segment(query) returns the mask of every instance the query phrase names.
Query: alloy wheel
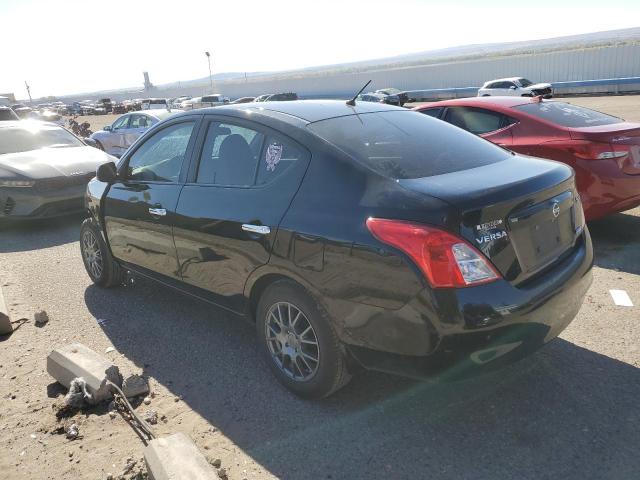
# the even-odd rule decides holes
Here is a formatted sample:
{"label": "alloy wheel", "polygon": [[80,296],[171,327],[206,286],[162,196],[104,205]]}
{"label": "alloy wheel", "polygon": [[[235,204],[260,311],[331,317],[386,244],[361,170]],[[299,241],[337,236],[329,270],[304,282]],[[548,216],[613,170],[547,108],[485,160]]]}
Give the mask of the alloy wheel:
{"label": "alloy wheel", "polygon": [[96,280],[101,277],[103,270],[103,262],[102,253],[97,239],[94,233],[89,230],[83,232],[81,247],[83,257],[88,268]]}
{"label": "alloy wheel", "polygon": [[291,379],[302,382],[311,379],[316,373],[319,367],[320,355],[319,343],[315,330],[301,309],[288,302],[278,302],[271,306],[267,313],[267,321],[265,322],[266,338],[271,357],[280,370]]}

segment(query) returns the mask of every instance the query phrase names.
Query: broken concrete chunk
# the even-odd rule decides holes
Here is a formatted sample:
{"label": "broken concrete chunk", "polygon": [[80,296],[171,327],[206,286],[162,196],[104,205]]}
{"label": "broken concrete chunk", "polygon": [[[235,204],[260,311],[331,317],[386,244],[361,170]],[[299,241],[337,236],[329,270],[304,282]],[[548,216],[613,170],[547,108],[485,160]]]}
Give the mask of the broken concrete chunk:
{"label": "broken concrete chunk", "polygon": [[218,477],[215,471],[210,465],[191,439],[181,432],[168,437],[158,438],[150,441],[143,452],[150,480],[216,480]]}
{"label": "broken concrete chunk", "polygon": [[127,398],[131,398],[136,397],[141,395],[145,395],[149,393],[149,384],[147,380],[140,375],[134,374],[126,378],[123,382],[122,386],[122,390],[124,394]]}
{"label": "broken concrete chunk", "polygon": [[9,311],[6,304],[4,300],[2,289],[0,287],[0,335],[9,334],[13,332],[13,328],[11,322]]}
{"label": "broken concrete chunk", "polygon": [[51,352],[47,359],[47,372],[65,387],[69,388],[73,379],[80,377],[86,382],[87,391],[91,396],[86,402],[94,404],[111,399],[112,395],[111,389],[107,384],[108,380],[120,387],[122,380],[118,368],[106,359],[82,344],[77,343],[62,347]]}

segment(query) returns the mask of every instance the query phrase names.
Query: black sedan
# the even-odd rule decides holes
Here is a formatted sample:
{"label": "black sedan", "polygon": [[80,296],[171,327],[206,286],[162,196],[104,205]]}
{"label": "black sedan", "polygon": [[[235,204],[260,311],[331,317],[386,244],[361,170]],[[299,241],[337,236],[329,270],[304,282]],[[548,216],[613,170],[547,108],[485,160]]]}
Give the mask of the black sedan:
{"label": "black sedan", "polygon": [[123,156],[117,167],[112,163],[101,166],[87,190],[89,216],[80,231],[82,257],[91,280],[103,287],[121,286],[126,271],[148,277],[255,321],[260,347],[277,378],[290,390],[305,397],[325,397],[344,385],[355,371],[363,367],[423,377],[458,378],[519,359],[557,336],[575,317],[591,282],[592,247],[571,169],[562,164],[515,155],[456,127],[399,107],[363,102],[352,107],[340,101],[292,101],[227,106],[177,114],[147,131]]}
{"label": "black sedan", "polygon": [[0,123],[0,221],[12,219],[28,219],[55,216],[83,210],[83,198],[88,181],[93,177],[98,166],[114,159],[105,153],[87,145],[68,131],[55,124],[29,120]]}

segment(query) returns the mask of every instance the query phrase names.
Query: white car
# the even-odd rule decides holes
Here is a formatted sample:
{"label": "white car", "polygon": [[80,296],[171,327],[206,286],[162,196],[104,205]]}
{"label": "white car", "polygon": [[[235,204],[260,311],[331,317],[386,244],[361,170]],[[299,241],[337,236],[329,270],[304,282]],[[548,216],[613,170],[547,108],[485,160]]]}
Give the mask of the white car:
{"label": "white car", "polygon": [[209,107],[213,107],[223,105],[229,103],[229,98],[223,96],[219,94],[213,94],[200,97],[196,97],[185,101],[180,104],[182,109],[188,110],[192,109],[196,109]]}
{"label": "white car", "polygon": [[122,115],[114,121],[112,125],[105,126],[103,130],[94,133],[89,137],[95,141],[97,147],[111,155],[119,158],[146,130],[160,121],[174,114],[181,112],[181,110],[161,110],[157,109],[140,112],[134,112]]}
{"label": "white car", "polygon": [[553,94],[552,85],[548,83],[539,83],[535,84],[526,78],[520,77],[496,79],[487,82],[478,90],[477,97],[492,96],[520,96],[531,97],[541,95],[545,98],[551,98]]}

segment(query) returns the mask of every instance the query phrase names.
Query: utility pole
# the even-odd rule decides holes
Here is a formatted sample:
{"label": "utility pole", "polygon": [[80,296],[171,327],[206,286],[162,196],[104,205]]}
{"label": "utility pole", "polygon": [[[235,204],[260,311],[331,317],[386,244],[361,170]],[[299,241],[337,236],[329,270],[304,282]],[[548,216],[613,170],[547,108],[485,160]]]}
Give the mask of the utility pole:
{"label": "utility pole", "polygon": [[25,79],[25,83],[26,89],[28,93],[30,103],[32,106],[32,100],[30,92],[30,88]]}
{"label": "utility pole", "polygon": [[209,72],[210,86],[210,93],[213,93],[213,85],[211,67],[210,56],[210,52],[206,51],[205,53],[207,57],[208,63]]}

